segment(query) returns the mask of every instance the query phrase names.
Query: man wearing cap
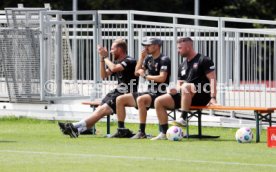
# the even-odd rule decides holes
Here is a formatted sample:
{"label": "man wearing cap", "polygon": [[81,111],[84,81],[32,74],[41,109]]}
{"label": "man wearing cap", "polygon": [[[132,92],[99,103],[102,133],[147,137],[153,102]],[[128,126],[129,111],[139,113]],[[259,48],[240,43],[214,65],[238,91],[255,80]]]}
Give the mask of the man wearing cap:
{"label": "man wearing cap", "polygon": [[[125,107],[134,107],[138,108],[140,123],[139,132],[131,138],[136,139],[141,139],[147,137],[145,132],[147,112],[148,108],[153,107],[154,105],[154,100],[159,96],[166,93],[166,88],[169,84],[171,68],[171,62],[169,58],[161,53],[160,50],[162,45],[162,41],[160,39],[151,37],[143,41],[142,44],[144,46],[144,50],[142,51],[139,59],[135,68],[135,75],[142,77],[149,82],[148,89],[146,92],[139,93],[135,92],[119,96],[116,100],[116,108],[118,120],[118,128],[124,128],[124,122],[126,114]],[[113,137],[119,137],[118,132],[113,135]]]}

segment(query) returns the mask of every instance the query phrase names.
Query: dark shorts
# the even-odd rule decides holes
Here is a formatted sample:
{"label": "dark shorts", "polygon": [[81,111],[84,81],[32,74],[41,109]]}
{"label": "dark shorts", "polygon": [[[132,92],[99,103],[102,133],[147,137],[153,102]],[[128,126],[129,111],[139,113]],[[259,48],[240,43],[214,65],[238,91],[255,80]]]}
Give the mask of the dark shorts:
{"label": "dark shorts", "polygon": [[[192,100],[192,104],[190,105],[195,106],[204,106],[208,104],[211,98],[209,93],[195,93],[195,94]],[[181,107],[181,95],[182,94],[178,93],[174,95],[171,95],[174,101],[175,105],[175,109],[177,109]]]}
{"label": "dark shorts", "polygon": [[133,92],[132,94],[134,98],[136,104],[137,106],[137,98],[140,96],[148,94],[151,98],[152,99],[150,107],[147,107],[147,109],[152,108],[154,108],[154,102],[157,97],[163,95],[163,93],[158,93],[144,92],[140,93],[136,92]]}
{"label": "dark shorts", "polygon": [[113,111],[113,113],[116,113],[116,98],[119,96],[125,94],[123,93],[118,92],[116,89],[111,91],[102,99],[101,105],[105,104],[106,103]]}

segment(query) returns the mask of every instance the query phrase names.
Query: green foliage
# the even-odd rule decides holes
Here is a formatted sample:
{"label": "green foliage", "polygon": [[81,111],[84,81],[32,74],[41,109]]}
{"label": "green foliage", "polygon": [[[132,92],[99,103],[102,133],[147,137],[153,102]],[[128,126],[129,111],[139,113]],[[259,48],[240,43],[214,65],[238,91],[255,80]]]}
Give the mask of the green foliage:
{"label": "green foliage", "polygon": [[210,10],[209,14],[211,15],[220,16],[225,16],[243,18],[263,19],[270,20],[274,20],[276,17],[276,12],[275,14],[276,8],[276,1],[258,0],[232,0],[230,1],[224,0],[219,2],[224,5],[219,8],[215,7],[215,8]]}
{"label": "green foliage", "polygon": [[[248,18],[261,19],[274,20],[276,17],[276,1],[260,0],[207,0],[209,1],[199,0],[200,4],[200,15],[222,16],[235,17]],[[175,13],[190,14],[194,14],[194,0],[153,0],[155,1],[143,0],[136,1],[130,0],[78,0],[78,9],[81,10],[134,10],[149,11],[164,12]],[[46,1],[40,0],[36,1],[20,0],[4,0],[0,5],[0,9],[3,9],[7,7],[17,7],[17,3],[23,3],[25,7],[42,7],[44,3],[51,3],[52,9],[59,10],[72,10],[72,1],[62,0],[57,1],[51,0]]]}

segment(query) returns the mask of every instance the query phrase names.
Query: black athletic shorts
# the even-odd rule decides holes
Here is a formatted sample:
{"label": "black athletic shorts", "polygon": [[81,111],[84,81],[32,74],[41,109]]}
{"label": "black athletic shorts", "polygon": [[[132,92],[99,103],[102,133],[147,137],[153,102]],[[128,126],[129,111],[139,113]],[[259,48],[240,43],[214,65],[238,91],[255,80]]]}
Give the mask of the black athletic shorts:
{"label": "black athletic shorts", "polygon": [[[211,98],[209,93],[195,93],[195,95],[193,96],[191,105],[194,106],[204,106],[208,104]],[[171,95],[174,101],[175,105],[175,109],[177,109],[181,107],[181,95],[182,94],[178,93],[174,95]]]}
{"label": "black athletic shorts", "polygon": [[161,95],[163,95],[163,93],[158,93],[144,92],[140,93],[136,92],[133,92],[132,94],[134,98],[134,99],[137,106],[137,99],[138,97],[143,95],[148,94],[151,98],[152,99],[150,107],[147,107],[147,109],[152,108],[154,108],[154,102],[157,97]]}
{"label": "black athletic shorts", "polygon": [[119,96],[125,94],[121,92],[117,92],[119,91],[115,89],[113,90],[111,90],[102,100],[101,105],[105,104],[106,103],[113,111],[113,113],[116,113],[116,98]]}

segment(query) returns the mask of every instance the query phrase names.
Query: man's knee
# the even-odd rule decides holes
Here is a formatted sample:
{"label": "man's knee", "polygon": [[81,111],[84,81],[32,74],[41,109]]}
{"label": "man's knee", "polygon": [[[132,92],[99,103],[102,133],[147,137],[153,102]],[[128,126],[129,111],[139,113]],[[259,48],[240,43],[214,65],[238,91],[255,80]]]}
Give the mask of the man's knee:
{"label": "man's knee", "polygon": [[124,101],[125,103],[124,98],[123,96],[120,96],[116,98],[116,105],[119,106],[117,105],[121,106],[119,105],[124,105]]}
{"label": "man's knee", "polygon": [[156,108],[163,106],[163,101],[162,97],[157,97],[154,102],[155,109]]}
{"label": "man's knee", "polygon": [[181,86],[181,90],[182,94],[192,94],[196,93],[196,88],[194,84],[190,83],[185,83]]}
{"label": "man's knee", "polygon": [[98,107],[98,111],[101,116],[110,115],[112,111],[112,109],[108,106],[110,105],[104,104]]}
{"label": "man's knee", "polygon": [[141,96],[142,97],[138,97],[137,100],[137,105],[140,106],[145,106],[147,101],[149,100],[145,97]]}

